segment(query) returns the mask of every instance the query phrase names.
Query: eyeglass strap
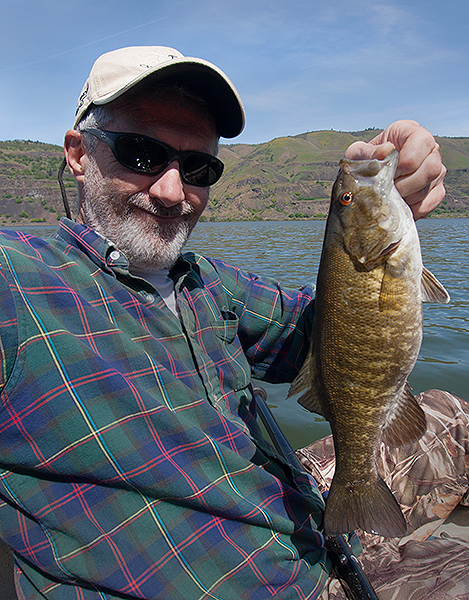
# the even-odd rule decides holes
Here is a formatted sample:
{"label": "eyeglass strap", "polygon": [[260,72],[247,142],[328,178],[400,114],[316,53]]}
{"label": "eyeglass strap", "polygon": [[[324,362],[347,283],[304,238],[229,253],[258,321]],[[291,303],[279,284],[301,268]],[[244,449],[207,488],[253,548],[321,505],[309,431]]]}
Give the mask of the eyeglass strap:
{"label": "eyeglass strap", "polygon": [[57,177],[61,192],[63,204],[65,209],[66,215],[70,220],[72,217],[66,192],[65,187],[63,180],[63,175],[65,168],[67,164],[65,158],[61,162],[58,172]]}

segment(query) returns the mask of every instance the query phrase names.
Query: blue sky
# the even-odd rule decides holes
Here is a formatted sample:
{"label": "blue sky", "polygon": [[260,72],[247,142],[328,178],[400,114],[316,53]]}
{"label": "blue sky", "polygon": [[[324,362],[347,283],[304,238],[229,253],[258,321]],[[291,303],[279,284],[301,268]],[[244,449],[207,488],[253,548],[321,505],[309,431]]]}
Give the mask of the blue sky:
{"label": "blue sky", "polygon": [[275,137],[322,129],[351,130],[385,126],[399,118],[414,118],[436,135],[469,136],[469,2],[465,0],[174,0],[3,0],[0,12],[0,139],[29,139],[61,144],[64,132],[71,126],[76,101],[93,62],[101,53],[126,45],[169,45],[186,55],[204,58],[216,64],[230,76],[241,94],[247,114],[246,129],[235,141],[250,143],[267,141]]}

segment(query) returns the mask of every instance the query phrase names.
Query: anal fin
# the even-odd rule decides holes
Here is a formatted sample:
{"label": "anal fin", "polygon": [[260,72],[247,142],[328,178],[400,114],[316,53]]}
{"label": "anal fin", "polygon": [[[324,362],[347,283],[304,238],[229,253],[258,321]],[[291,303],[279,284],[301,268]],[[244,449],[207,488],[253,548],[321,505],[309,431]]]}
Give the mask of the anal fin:
{"label": "anal fin", "polygon": [[426,430],[427,426],[425,413],[419,405],[411,392],[410,388],[406,382],[402,395],[388,413],[387,420],[382,432],[382,439],[385,444],[392,447],[399,447],[416,441],[422,437]]}

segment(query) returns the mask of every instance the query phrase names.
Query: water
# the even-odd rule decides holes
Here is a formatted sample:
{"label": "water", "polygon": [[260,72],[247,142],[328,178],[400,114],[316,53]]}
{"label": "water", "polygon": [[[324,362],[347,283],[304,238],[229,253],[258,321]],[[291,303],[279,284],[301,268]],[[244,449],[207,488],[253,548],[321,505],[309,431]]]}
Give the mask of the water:
{"label": "water", "polygon": [[[464,398],[469,398],[469,219],[429,219],[418,222],[424,264],[436,275],[450,293],[451,301],[449,305],[424,304],[424,338],[419,358],[409,380],[415,393],[433,388],[445,389]],[[316,279],[325,225],[325,221],[263,222],[199,223],[189,241],[187,248],[214,258],[220,258],[245,270],[274,277],[287,286],[297,287]],[[329,433],[329,426],[323,419],[306,411],[293,400],[286,400],[288,384],[275,385],[263,384],[268,392],[268,403],[293,446],[301,447]],[[43,237],[52,234],[53,229],[42,226],[23,228]]]}

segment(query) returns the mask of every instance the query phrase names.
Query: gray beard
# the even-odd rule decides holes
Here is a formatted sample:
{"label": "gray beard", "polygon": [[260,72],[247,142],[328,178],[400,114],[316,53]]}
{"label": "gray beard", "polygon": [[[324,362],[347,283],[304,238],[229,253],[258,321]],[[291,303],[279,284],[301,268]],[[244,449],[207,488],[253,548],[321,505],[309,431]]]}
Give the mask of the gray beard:
{"label": "gray beard", "polygon": [[[194,208],[186,200],[175,206],[167,207],[151,202],[146,194],[141,192],[128,197],[125,201],[114,193],[106,192],[106,184],[97,167],[91,160],[83,181],[82,199],[82,208],[86,223],[114,244],[126,257],[132,267],[142,271],[152,271],[171,268],[180,256],[181,251],[197,221],[194,215]],[[156,221],[139,218],[137,207],[158,216],[169,217],[185,216],[185,220],[178,224],[161,224]],[[124,208],[117,212],[115,207],[120,207],[124,203]]]}

